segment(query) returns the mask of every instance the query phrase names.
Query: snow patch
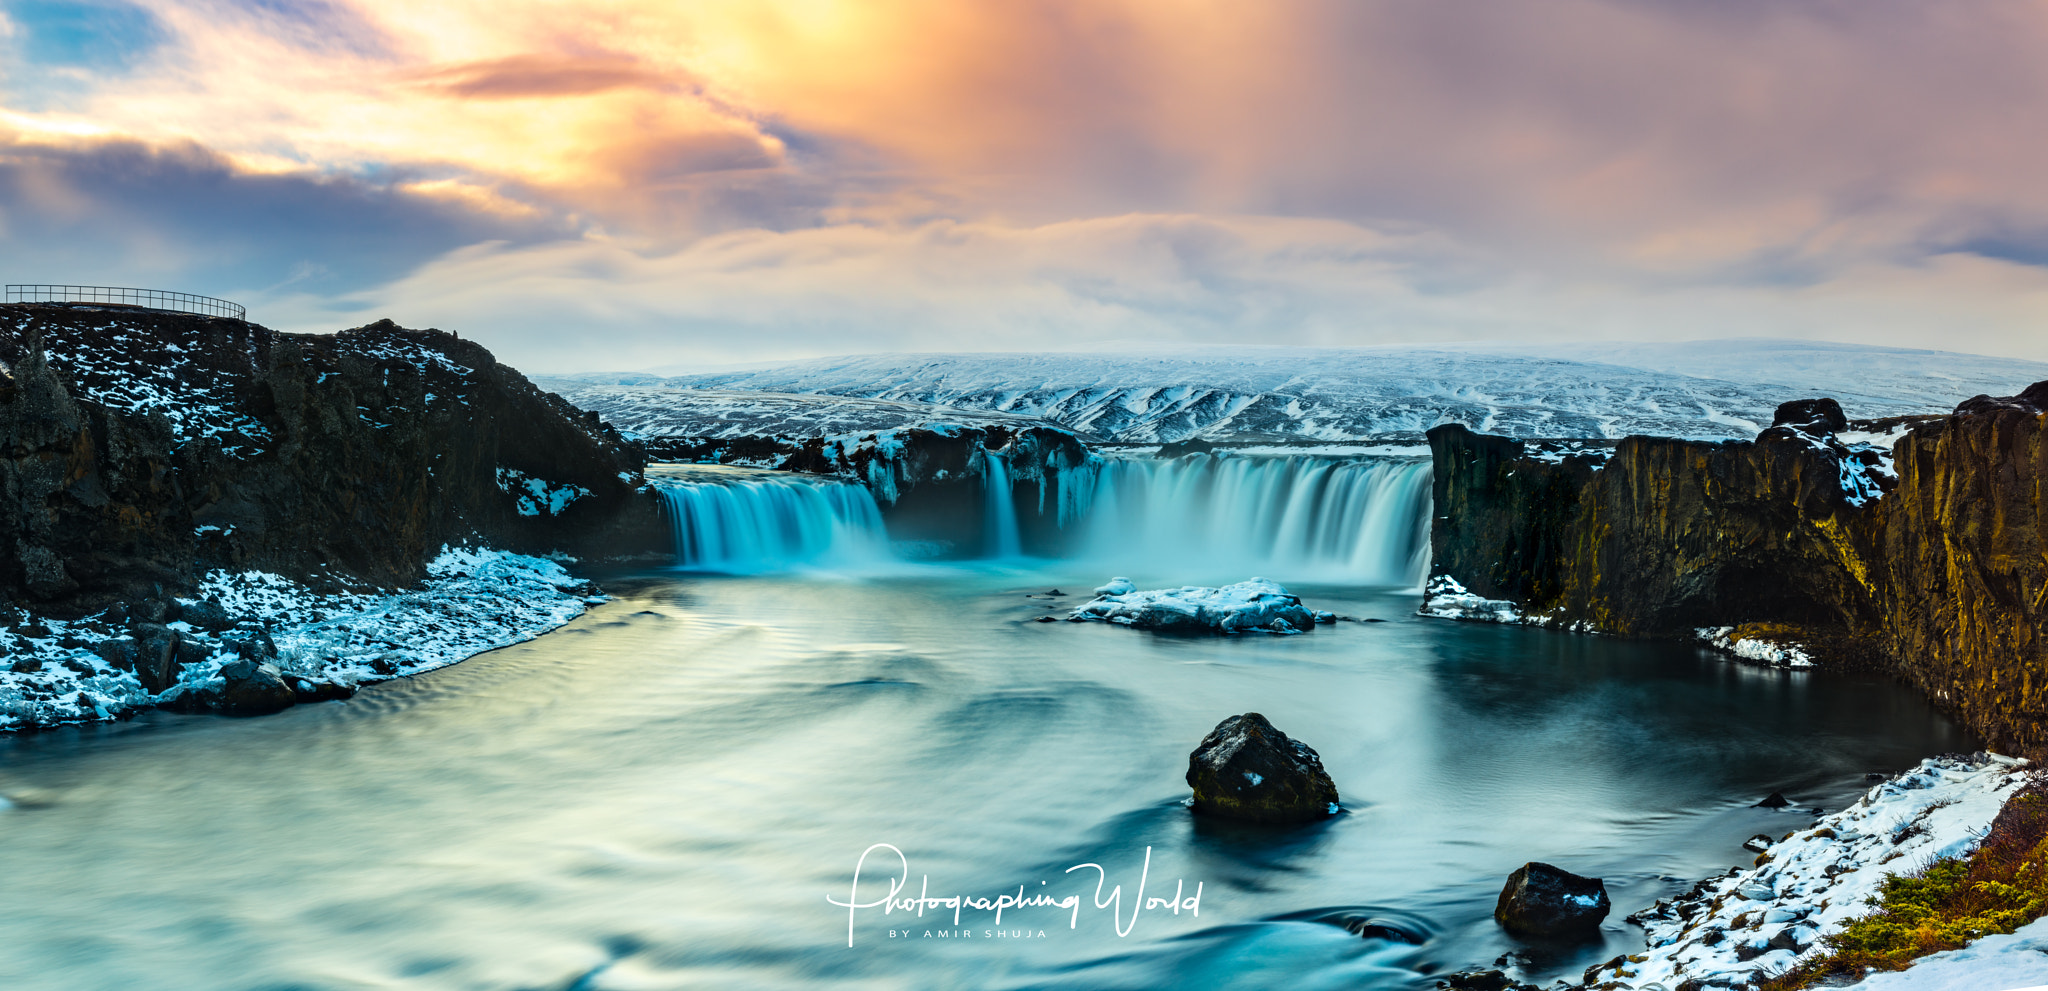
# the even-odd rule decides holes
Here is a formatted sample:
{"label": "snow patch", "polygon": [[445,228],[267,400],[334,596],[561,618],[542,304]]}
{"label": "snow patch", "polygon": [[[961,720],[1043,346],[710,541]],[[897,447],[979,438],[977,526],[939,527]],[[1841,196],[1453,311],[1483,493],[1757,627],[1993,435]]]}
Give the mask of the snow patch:
{"label": "snow patch", "polygon": [[1902,972],[1871,974],[1855,987],[1860,991],[1983,991],[1987,989],[2014,989],[2018,991],[2048,991],[2048,920],[2048,916],[2017,929],[2014,933],[1986,936],[1960,949],[1927,955]]}
{"label": "snow patch", "polygon": [[[1204,629],[1222,633],[1253,632],[1292,634],[1311,629],[1315,620],[1299,599],[1276,582],[1257,577],[1247,581],[1219,587],[1185,586],[1177,589],[1107,592],[1074,610],[1068,618],[1075,621],[1100,621],[1141,628]],[[1132,585],[1127,579],[1118,579],[1102,587],[1106,589]]]}
{"label": "snow patch", "polygon": [[2024,761],[1983,753],[1975,758],[1940,756],[1876,785],[1851,807],[1818,819],[1771,848],[1763,864],[1699,882],[1689,893],[1628,917],[1643,930],[1650,949],[1588,974],[1588,987],[1613,982],[1627,989],[1675,988],[1686,980],[1739,984],[1827,952],[1818,939],[1840,930],[1845,923],[1868,913],[1886,875],[1913,871],[1941,858],[1971,853],[2008,797],[2032,776]]}
{"label": "snow patch", "polygon": [[1840,456],[1840,484],[1848,501],[1858,508],[1882,498],[1885,486],[1894,484],[1899,480],[1894,467],[1891,447],[1865,443],[1847,444],[1847,453]]}
{"label": "snow patch", "polygon": [[1122,596],[1136,591],[1136,585],[1127,577],[1114,577],[1107,583],[1094,589],[1097,596]]}
{"label": "snow patch", "polygon": [[1810,655],[1796,644],[1783,644],[1756,638],[1733,638],[1737,627],[1710,627],[1695,629],[1696,638],[1714,648],[1740,658],[1772,666],[1796,669],[1810,668],[1815,665]]}
{"label": "snow patch", "polygon": [[1424,598],[1416,613],[1422,616],[1464,621],[1489,622],[1546,627],[1572,633],[1598,633],[1597,628],[1587,621],[1564,622],[1558,615],[1524,612],[1520,604],[1509,600],[1491,600],[1471,592],[1447,574],[1430,577],[1424,588]]}
{"label": "snow patch", "polygon": [[1471,593],[1459,582],[1447,575],[1439,575],[1431,578],[1425,588],[1424,599],[1418,610],[1419,615],[1459,620],[1521,624],[1531,622],[1522,612],[1519,604],[1509,600],[1493,600]]}
{"label": "snow patch", "polygon": [[517,496],[517,512],[523,516],[558,515],[572,503],[593,493],[586,488],[568,483],[550,482],[513,469],[498,467],[496,471],[496,483],[502,491]]}
{"label": "snow patch", "polygon": [[[485,651],[528,640],[576,618],[591,602],[604,601],[553,561],[485,549],[448,548],[427,565],[427,580],[415,590],[365,593],[316,592],[283,576],[264,572],[211,572],[200,582],[199,597],[217,602],[229,616],[266,629],[279,654],[273,662],[287,675],[354,686],[432,670]],[[0,648],[10,665],[0,671],[0,731],[112,720],[157,702],[131,671],[121,669],[99,654],[130,631],[100,615],[73,621],[37,619],[0,632]],[[185,666],[171,691],[217,682],[220,667],[239,656],[220,636],[200,633],[184,622],[167,625],[200,644],[206,658]]]}
{"label": "snow patch", "polygon": [[1571,440],[1525,441],[1523,457],[1543,463],[1562,464],[1568,459],[1586,460],[1596,472],[1604,468],[1615,452],[1612,444],[1589,444],[1585,441]]}
{"label": "snow patch", "polygon": [[2048,365],[1952,353],[1761,339],[1674,344],[1492,345],[1410,345],[1352,348],[1238,347],[1188,348],[1156,353],[890,354],[811,359],[748,369],[665,378],[646,374],[599,374],[549,382],[572,401],[591,409],[575,391],[615,384],[646,390],[720,392],[736,408],[746,403],[740,392],[868,402],[908,402],[1043,418],[1099,441],[1139,443],[1229,436],[1325,440],[1416,439],[1437,423],[1455,422],[1514,437],[1615,437],[1632,434],[1708,439],[1747,439],[1772,420],[1777,404],[1800,396],[1831,395],[1862,417],[1879,417],[1945,410],[1976,393],[2005,394],[2013,383],[2048,378]]}

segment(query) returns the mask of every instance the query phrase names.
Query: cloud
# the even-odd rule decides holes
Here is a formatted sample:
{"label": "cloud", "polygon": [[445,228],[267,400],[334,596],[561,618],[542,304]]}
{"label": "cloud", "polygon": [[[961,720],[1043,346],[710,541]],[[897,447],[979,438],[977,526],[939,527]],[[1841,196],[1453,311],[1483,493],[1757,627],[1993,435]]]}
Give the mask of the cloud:
{"label": "cloud", "polygon": [[[1796,335],[1951,334],[2014,350],[2048,256],[2048,132],[2024,125],[2048,107],[2048,0],[1985,9],[1838,0],[1700,3],[1557,0],[1537,6],[1474,0],[1005,0],[943,5],[914,0],[730,0],[537,3],[518,0],[146,0],[69,4],[21,0],[5,47],[52,71],[8,70],[0,117],[46,145],[92,138],[98,151],[14,152],[6,225],[50,234],[61,257],[257,284],[264,271],[327,272],[273,298],[311,323],[362,305],[418,306],[434,322],[536,326],[541,312],[659,349],[829,349],[827,327],[879,348],[1101,336],[1337,338],[1391,334],[1644,335],[1771,330]],[[111,17],[134,28],[101,65],[78,63],[57,27],[66,18]],[[200,194],[208,210],[166,208],[139,191],[192,186],[265,192],[252,199]]]}
{"label": "cloud", "polygon": [[[402,280],[351,299],[351,314],[384,315],[461,331],[530,373],[644,368],[684,361],[745,361],[878,351],[1073,350],[1115,341],[1170,348],[1180,343],[1338,345],[1465,340],[1663,340],[1742,336],[1803,337],[2048,357],[2037,319],[2048,302],[2048,270],[1958,253],[1913,266],[1874,264],[1805,286],[1690,286],[1649,292],[1592,281],[1562,282],[1532,278],[1495,256],[1429,231],[1290,218],[1129,215],[1027,227],[942,221],[904,228],[846,225],[786,232],[734,231],[673,250],[602,237],[525,246],[479,245],[452,252]],[[278,294],[257,315],[275,324],[318,330],[336,319],[316,298]]]}
{"label": "cloud", "polygon": [[249,173],[194,143],[155,146],[119,139],[32,142],[0,132],[0,265],[24,281],[158,286],[233,297],[290,280],[307,289],[338,293],[394,279],[453,249],[487,239],[523,244],[564,234],[563,226],[492,198],[488,191],[429,181],[378,184],[347,177]]}
{"label": "cloud", "polygon": [[581,96],[627,87],[667,88],[673,81],[626,58],[582,58],[525,54],[438,67],[419,73],[421,85],[455,96],[486,99]]}

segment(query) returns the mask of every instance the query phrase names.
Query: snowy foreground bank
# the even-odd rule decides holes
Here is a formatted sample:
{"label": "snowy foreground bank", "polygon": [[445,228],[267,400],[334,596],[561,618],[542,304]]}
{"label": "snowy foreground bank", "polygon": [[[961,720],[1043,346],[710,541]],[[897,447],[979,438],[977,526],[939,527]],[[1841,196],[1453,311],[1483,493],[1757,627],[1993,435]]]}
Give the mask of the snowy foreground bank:
{"label": "snowy foreground bank", "polygon": [[[1643,928],[1650,948],[1587,970],[1586,987],[1635,989],[1742,986],[1827,953],[1821,940],[1854,918],[1868,914],[1887,874],[1912,872],[1940,858],[1966,855],[1975,848],[2006,800],[2033,776],[2024,761],[1984,753],[1972,758],[1940,756],[1876,785],[1852,807],[1813,820],[1772,843],[1767,836],[1753,842],[1764,847],[1760,865],[1702,881],[1686,894],[1629,917]],[[2048,983],[2048,958],[2030,948],[2048,945],[2048,932],[2037,923],[2010,937],[1993,937],[1961,950],[1930,956],[1901,974],[1873,975],[1864,986],[1885,991],[1980,988],[1990,991]],[[1994,967],[2011,974],[2011,983],[1946,983],[1943,974],[1988,971]],[[1786,816],[1809,822],[1796,808],[1786,808]]]}
{"label": "snowy foreground bank", "polygon": [[222,668],[245,657],[273,663],[297,688],[322,683],[348,688],[441,668],[482,652],[528,640],[572,620],[602,596],[552,561],[490,550],[447,549],[427,566],[428,579],[416,590],[374,593],[318,593],[274,573],[215,571],[204,577],[198,599],[179,600],[181,619],[162,624],[179,664],[175,682],[152,694],[134,671],[141,645],[121,617],[104,614],[73,621],[33,620],[0,632],[0,652],[11,664],[0,672],[0,731],[110,720],[186,693],[220,686]]}

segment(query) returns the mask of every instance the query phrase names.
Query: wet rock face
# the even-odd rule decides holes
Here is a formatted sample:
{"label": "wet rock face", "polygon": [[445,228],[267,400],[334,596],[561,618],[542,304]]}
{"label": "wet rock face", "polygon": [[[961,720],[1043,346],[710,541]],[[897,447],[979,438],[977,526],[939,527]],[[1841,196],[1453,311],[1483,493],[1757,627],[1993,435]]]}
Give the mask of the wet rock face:
{"label": "wet rock face", "polygon": [[[2048,488],[2048,381],[2009,397],[1974,396],[1947,415],[1893,421],[1911,430],[1892,447],[1892,474],[1875,468],[1870,450],[1852,450],[1835,436],[1846,421],[1831,400],[1805,400],[1781,406],[1775,423],[1751,443],[1625,437],[1604,466],[1534,458],[1523,443],[1448,425],[1429,431],[1436,467],[1433,570],[1485,599],[1511,601],[1554,624],[1629,636],[1692,638],[1695,628],[1767,624],[1782,628],[1823,666],[1867,668],[1901,675],[2002,753],[2048,753]],[[1857,430],[1885,425],[1848,421]],[[1869,482],[1857,496],[1851,479]]]}
{"label": "wet rock face", "polygon": [[[408,330],[386,321],[332,335],[283,334],[239,321],[131,309],[5,304],[0,316],[0,519],[12,536],[0,544],[0,595],[57,615],[83,615],[120,601],[160,603],[208,569],[265,570],[313,581],[341,579],[388,586],[414,583],[440,546],[477,538],[506,549],[603,557],[638,550],[665,553],[666,528],[657,499],[636,492],[643,456],[605,427],[496,362],[484,348],[437,331]],[[576,496],[539,510],[528,484],[536,479]],[[218,629],[224,618],[199,603],[185,619],[200,629]],[[137,618],[160,624],[179,617],[146,614]]]}
{"label": "wet rock face", "polygon": [[1519,935],[1550,937],[1587,933],[1596,930],[1612,906],[1601,880],[1579,876],[1545,863],[1531,861],[1510,875],[1497,901],[1495,919],[1508,931]]}
{"label": "wet rock face", "polygon": [[1339,812],[1339,796],[1316,751],[1278,730],[1262,715],[1255,712],[1230,717],[1219,723],[1190,755],[1186,779],[1194,792],[1193,808],[1196,813],[1254,822],[1283,824],[1318,821]]}
{"label": "wet rock face", "polygon": [[1897,670],[1984,738],[1990,749],[2010,753],[2048,753],[2048,586],[2048,395],[2048,381],[2008,398],[1976,397],[1959,405],[1954,415],[1914,430],[1893,448],[1901,483],[1883,518],[1881,599],[1886,619],[1882,632]]}
{"label": "wet rock face", "polygon": [[1844,448],[1787,426],[1770,427],[1754,442],[1703,442],[1641,437],[1623,438],[1602,468],[1569,458],[1557,463],[1532,457],[1521,442],[1475,434],[1458,424],[1429,431],[1436,467],[1433,572],[1452,577],[1476,596],[1520,603],[1524,612],[1627,636],[1689,636],[1694,628],[1758,621],[1835,626],[1875,619],[1878,604],[1857,577],[1877,551],[1872,537],[1849,523],[1858,512],[1842,486]]}

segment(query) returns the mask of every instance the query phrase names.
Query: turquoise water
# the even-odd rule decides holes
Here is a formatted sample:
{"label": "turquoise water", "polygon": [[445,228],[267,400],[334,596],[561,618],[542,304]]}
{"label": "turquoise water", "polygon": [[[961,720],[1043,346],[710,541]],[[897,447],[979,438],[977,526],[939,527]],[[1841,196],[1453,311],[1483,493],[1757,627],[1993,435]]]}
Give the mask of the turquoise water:
{"label": "turquoise water", "polygon": [[[1760,670],[1685,647],[1415,619],[1412,593],[1294,585],[1312,606],[1387,623],[1344,623],[1292,638],[1175,639],[1101,625],[1030,622],[1057,603],[1025,596],[1054,586],[1077,593],[1109,576],[1037,569],[927,568],[861,577],[634,574],[606,578],[617,599],[547,637],[335,702],[248,721],[152,714],[128,723],[0,740],[0,884],[0,986],[11,988],[890,988],[1423,987],[1428,973],[1487,964],[1516,946],[1489,919],[1503,877],[1532,858],[1605,878],[1616,905],[1600,941],[1533,948],[1542,980],[1641,945],[1622,915],[1749,857],[1741,840],[1806,824],[1806,815],[1748,808],[1768,791],[1837,809],[1863,789],[1863,775],[1976,744],[1906,689],[1883,680]],[[1329,823],[1286,831],[1196,820],[1182,805],[1187,752],[1222,717],[1254,709],[1322,753],[1346,805]],[[913,894],[1079,898],[1078,905],[989,912],[853,913],[830,902],[879,898],[895,854],[871,855],[860,895],[850,898],[856,861],[875,843],[902,850]],[[1199,909],[1129,911],[1142,872],[1148,899],[1200,892]],[[1124,889],[1120,915],[1094,907],[1097,877]],[[1250,576],[1136,573],[1142,586]],[[1404,939],[1355,936],[1340,924],[1367,920]]]}

